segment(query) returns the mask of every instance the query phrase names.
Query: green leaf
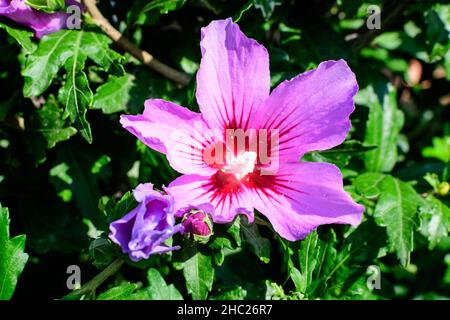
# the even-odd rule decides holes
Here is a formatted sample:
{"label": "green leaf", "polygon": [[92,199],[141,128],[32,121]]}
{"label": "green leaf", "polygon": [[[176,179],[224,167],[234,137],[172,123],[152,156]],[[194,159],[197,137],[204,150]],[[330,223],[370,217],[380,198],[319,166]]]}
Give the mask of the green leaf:
{"label": "green leaf", "polygon": [[404,122],[404,117],[403,112],[398,109],[396,99],[396,91],[390,84],[387,91],[384,95],[382,105],[372,87],[368,87],[369,95],[369,100],[370,108],[365,137],[364,141],[366,145],[377,146],[376,149],[365,153],[364,163],[367,170],[377,172],[388,172],[392,170],[397,161],[397,143],[400,131]]}
{"label": "green leaf", "polygon": [[179,291],[175,288],[173,284],[167,285],[164,279],[161,275],[158,270],[152,268],[148,270],[147,277],[149,284],[147,289],[149,298],[153,300],[183,300],[183,298]]}
{"label": "green leaf", "polygon": [[104,269],[105,268],[112,263],[117,255],[116,248],[117,250],[117,246],[113,245],[109,239],[101,238],[97,238],[90,243],[89,248],[89,254],[93,261],[93,265],[100,269]]}
{"label": "green leaf", "polygon": [[244,300],[247,295],[247,293],[245,289],[240,286],[237,287],[232,289],[226,290],[221,290],[221,292],[214,296],[209,299],[213,300]]}
{"label": "green leaf", "polygon": [[24,97],[32,97],[37,96],[46,90],[49,86],[61,67],[62,67],[68,58],[72,56],[72,52],[74,43],[73,38],[74,31],[63,30],[53,34],[43,37],[36,51],[28,57],[28,59],[22,74],[25,78],[24,91]]}
{"label": "green leaf", "polygon": [[241,246],[241,217],[239,216],[237,216],[233,222],[229,224],[226,225],[226,231],[230,237],[234,240],[235,243],[237,247]]}
{"label": "green leaf", "polygon": [[138,286],[135,284],[130,283],[126,283],[119,286],[110,289],[104,292],[97,297],[97,300],[129,300],[132,293],[136,290]]}
{"label": "green leaf", "polygon": [[318,235],[316,231],[314,231],[303,240],[300,243],[300,247],[298,250],[298,258],[300,270],[292,265],[290,267],[290,275],[298,292],[305,294],[312,284],[314,271],[318,263],[319,251],[319,240]]}
{"label": "green leaf", "polygon": [[63,30],[43,37],[40,42],[37,50],[28,56],[24,69],[22,73],[25,78],[24,93],[25,97],[34,97],[39,95],[45,91],[51,84],[58,72],[66,63],[69,58],[76,56],[75,61],[85,61],[87,57],[106,70],[119,65],[121,56],[109,49],[110,40],[106,35],[98,34],[94,32],[82,30]]}
{"label": "green leaf", "polygon": [[438,192],[440,183],[441,183],[438,175],[434,173],[429,173],[429,172],[425,174],[424,179],[426,181],[433,187],[433,191],[437,193]]}
{"label": "green leaf", "polygon": [[[425,22],[427,26],[426,33],[427,43],[432,49],[433,52],[436,47],[436,45],[447,44],[449,40],[450,32],[450,6],[441,4],[435,4],[425,15]],[[436,60],[440,59],[442,57],[439,55]]]}
{"label": "green leaf", "polygon": [[108,224],[123,217],[137,206],[137,203],[134,197],[132,192],[128,192],[122,196],[120,200],[117,201],[113,198],[108,199],[106,196],[102,198],[99,204],[99,209],[103,212],[106,217],[106,220]]}
{"label": "green leaf", "polygon": [[135,76],[128,74],[120,77],[111,76],[106,83],[99,87],[94,97],[94,101],[93,108],[97,109],[101,109],[105,114],[109,114],[121,111],[127,110],[127,106],[130,101],[131,97],[130,92],[134,85]]}
{"label": "green leaf", "polygon": [[282,0],[253,0],[253,5],[254,3],[255,8],[261,10],[263,16],[267,21],[271,17],[275,9],[275,7],[282,4]]}
{"label": "green leaf", "polygon": [[270,257],[271,245],[269,239],[262,237],[259,232],[258,227],[255,223],[251,224],[247,224],[246,222],[241,222],[240,224],[242,235],[246,242],[250,247],[252,251],[261,261],[265,263],[269,263]]}
{"label": "green leaf", "polygon": [[92,105],[93,97],[86,74],[82,70],[84,67],[86,57],[76,54],[66,62],[67,79],[64,85],[59,92],[59,101],[64,105],[65,109],[63,116],[63,118],[69,118],[72,123],[75,123],[81,134],[89,143],[92,143],[92,135],[90,126],[86,119],[86,113],[88,108]]}
{"label": "green leaf", "polygon": [[51,149],[58,143],[67,140],[72,136],[76,134],[77,130],[71,126],[67,126],[65,122],[62,118],[62,112],[54,98],[51,95],[42,108],[36,111],[31,117],[31,126],[28,130],[42,134],[46,141],[47,149]]}
{"label": "green leaf", "polygon": [[[64,119],[68,117],[75,125],[85,139],[90,143],[92,142],[92,136],[90,126],[86,119],[86,112],[93,102],[93,95],[89,86],[88,80],[86,75],[83,71],[85,63],[88,57],[95,60],[95,62],[108,69],[114,59],[108,56],[109,49],[106,41],[93,32],[68,30],[64,30],[44,37],[40,43],[38,48],[33,54],[29,55],[23,74],[25,78],[24,91],[24,95],[27,97],[37,96],[47,89],[51,84],[61,67],[64,66],[67,72],[66,80],[59,93],[59,100],[64,106],[65,110],[63,115]],[[110,58],[108,61],[106,57]]]}
{"label": "green leaf", "polygon": [[318,236],[317,232],[313,232],[303,240],[302,239],[299,254],[299,262],[301,269],[301,274],[299,286],[298,288],[300,292],[305,292],[307,288],[311,283],[313,278],[313,273],[315,269],[317,264],[318,244]]}
{"label": "green leaf", "polygon": [[5,29],[6,32],[17,41],[17,42],[24,50],[25,54],[28,54],[34,51],[35,47],[35,45],[32,41],[33,34],[31,31],[14,28],[2,23],[0,23],[0,28]]}
{"label": "green leaf", "polygon": [[442,161],[446,163],[450,162],[450,136],[445,136],[443,137],[434,137],[432,141],[433,145],[428,147],[425,147],[422,151],[422,155],[425,157],[430,158],[434,158]]}
{"label": "green leaf", "polygon": [[65,1],[63,0],[25,0],[25,3],[29,6],[37,10],[47,13],[53,13],[59,11],[60,11],[65,8]]}
{"label": "green leaf", "polygon": [[328,281],[330,277],[329,275],[335,270],[336,264],[337,254],[336,243],[337,245],[336,233],[331,229],[325,236],[319,239],[319,243],[317,247],[318,253],[316,258],[318,262],[315,264],[314,271],[313,283],[310,285],[310,289],[308,293],[314,291],[318,286],[326,287]]}
{"label": "green leaf", "polygon": [[233,222],[223,225],[215,225],[214,229],[214,233],[208,243],[208,247],[213,250],[213,257],[215,265],[220,266],[223,264],[226,255],[242,245],[241,224],[241,219],[238,215]]}
{"label": "green leaf", "polygon": [[169,1],[165,0],[153,0],[144,7],[143,11],[146,12],[156,9],[162,14],[166,14],[170,11],[175,10],[180,8],[185,4],[186,0],[173,0]]}
{"label": "green leaf", "polygon": [[386,176],[380,173],[379,173],[367,172],[369,173],[364,173],[360,175],[352,182],[355,187],[357,192],[361,194],[367,198],[376,198],[380,195],[381,191],[379,186],[381,182]]}
{"label": "green leaf", "polygon": [[420,231],[430,242],[429,246],[432,250],[442,239],[447,238],[450,227],[450,209],[444,203],[433,196],[429,195],[425,200],[420,208],[419,215],[421,222],[420,227]]}
{"label": "green leaf", "polygon": [[22,272],[28,259],[28,255],[24,251],[26,236],[24,235],[20,235],[10,239],[9,228],[10,221],[9,216],[9,212],[7,208],[3,208],[0,203],[0,281],[0,300],[9,300],[13,295],[19,276]]}
{"label": "green leaf", "polygon": [[419,206],[423,203],[421,198],[417,193],[412,186],[393,177],[388,175],[380,183],[380,188],[382,191],[375,209],[374,216],[378,225],[386,227],[390,248],[395,251],[403,266],[407,266],[410,261],[410,254],[413,250],[414,238],[414,232],[418,225],[417,213]]}
{"label": "green leaf", "polygon": [[159,14],[166,14],[170,11],[176,10],[182,7],[186,2],[186,0],[155,0],[151,1],[145,0],[138,0],[133,3],[130,11],[128,12],[128,16],[127,18],[130,24],[135,24],[142,25],[148,23],[151,19],[151,21],[155,21]]}
{"label": "green leaf", "polygon": [[189,247],[185,247],[183,250],[183,254],[187,259],[183,262],[183,273],[186,283],[186,287],[189,294],[191,294],[193,300],[204,300],[208,297],[208,292],[211,291],[214,278],[214,270],[211,256],[207,255],[201,251],[197,245],[194,244]]}

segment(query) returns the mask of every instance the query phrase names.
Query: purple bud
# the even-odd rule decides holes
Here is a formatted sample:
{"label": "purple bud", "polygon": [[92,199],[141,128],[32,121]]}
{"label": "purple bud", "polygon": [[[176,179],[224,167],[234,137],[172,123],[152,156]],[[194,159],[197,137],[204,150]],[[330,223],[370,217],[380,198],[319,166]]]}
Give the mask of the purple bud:
{"label": "purple bud", "polygon": [[209,239],[213,232],[213,226],[212,221],[209,214],[209,208],[205,208],[203,205],[198,207],[191,207],[186,209],[185,213],[183,217],[182,224],[184,228],[184,234],[188,236],[192,239],[199,242],[206,243]]}

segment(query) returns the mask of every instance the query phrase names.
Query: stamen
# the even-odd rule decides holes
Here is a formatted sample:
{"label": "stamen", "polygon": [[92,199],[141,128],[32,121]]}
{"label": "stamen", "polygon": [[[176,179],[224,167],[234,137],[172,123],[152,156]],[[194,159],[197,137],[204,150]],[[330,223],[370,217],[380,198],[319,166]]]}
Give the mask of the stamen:
{"label": "stamen", "polygon": [[238,180],[242,179],[244,177],[248,174],[254,171],[255,166],[257,158],[257,154],[254,152],[245,152],[241,153],[236,157],[230,152],[228,152],[226,158],[227,164],[222,170],[223,172],[230,173],[234,174]]}

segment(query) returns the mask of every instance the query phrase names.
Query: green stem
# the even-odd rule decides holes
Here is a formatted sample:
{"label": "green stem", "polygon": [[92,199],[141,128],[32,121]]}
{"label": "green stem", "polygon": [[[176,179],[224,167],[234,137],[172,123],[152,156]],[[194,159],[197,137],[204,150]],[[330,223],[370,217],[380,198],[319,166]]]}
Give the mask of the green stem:
{"label": "green stem", "polygon": [[120,269],[124,262],[123,258],[119,258],[114,261],[107,267],[101,272],[88,282],[79,289],[74,291],[65,297],[68,298],[72,298],[81,297],[86,295],[90,296],[94,296],[97,288],[105,281],[111,276],[113,275]]}

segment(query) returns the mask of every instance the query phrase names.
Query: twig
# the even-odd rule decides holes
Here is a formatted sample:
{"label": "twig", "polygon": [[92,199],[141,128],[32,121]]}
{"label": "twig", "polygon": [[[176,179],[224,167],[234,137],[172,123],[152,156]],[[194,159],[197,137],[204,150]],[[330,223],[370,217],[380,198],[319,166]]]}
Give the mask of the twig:
{"label": "twig", "polygon": [[104,31],[106,35],[110,38],[119,46],[124,50],[129,53],[148,67],[159,73],[165,77],[178,83],[184,86],[188,84],[191,78],[186,74],[176,70],[155,59],[150,53],[137,47],[137,46],[121,34],[118,30],[114,28],[98,9],[95,0],[82,0],[85,6],[87,11],[90,15],[95,23]]}
{"label": "twig", "polygon": [[87,295],[94,296],[97,288],[107,279],[114,274],[120,269],[124,262],[123,258],[119,258],[114,261],[100,273],[84,285],[79,289],[74,291],[64,298],[69,299],[80,298]]}

